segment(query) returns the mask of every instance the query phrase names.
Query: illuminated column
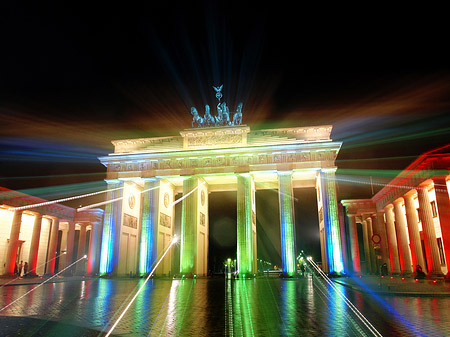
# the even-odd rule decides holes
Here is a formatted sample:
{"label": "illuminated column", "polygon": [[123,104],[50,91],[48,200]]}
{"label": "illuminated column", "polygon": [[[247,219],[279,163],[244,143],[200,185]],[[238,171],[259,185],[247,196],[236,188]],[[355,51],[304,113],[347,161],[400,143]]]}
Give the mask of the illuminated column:
{"label": "illuminated column", "polygon": [[157,253],[157,233],[159,209],[159,197],[160,193],[159,189],[160,183],[157,179],[150,179],[145,181],[143,196],[143,201],[141,223],[141,240],[139,258],[139,274],[144,275],[151,272],[152,266],[156,261]]}
{"label": "illuminated column", "polygon": [[353,214],[347,214],[347,215],[349,222],[349,230],[350,240],[351,256],[353,269],[353,273],[358,275],[361,273],[360,260],[359,246],[358,241],[358,237],[356,223],[356,216]]}
{"label": "illuminated column", "polygon": [[56,253],[59,227],[59,219],[57,218],[52,218],[51,230],[50,234],[49,247],[47,257],[47,265],[46,274],[49,275],[53,275],[55,272]]}
{"label": "illuminated column", "polygon": [[404,197],[406,213],[406,217],[408,226],[408,230],[410,245],[412,262],[414,271],[417,264],[421,266],[424,271],[426,271],[426,267],[425,262],[423,255],[422,249],[419,229],[418,224],[418,218],[413,196],[414,195],[405,195]]}
{"label": "illuminated column", "polygon": [[93,222],[92,221],[91,226],[89,245],[88,256],[86,274],[90,276],[95,275],[98,271],[96,268],[96,266],[98,258],[98,244],[99,230],[100,224],[97,222]]}
{"label": "illuminated column", "polygon": [[321,182],[323,201],[325,237],[327,256],[328,273],[343,273],[343,267],[339,226],[335,179],[335,169],[330,170],[321,170]]}
{"label": "illuminated column", "polygon": [[247,275],[256,273],[255,267],[256,253],[254,249],[253,216],[254,194],[254,183],[253,178],[248,172],[243,174],[237,174],[237,253],[237,259],[239,275]]}
{"label": "illuminated column", "polygon": [[394,201],[394,207],[395,223],[396,231],[399,247],[399,253],[401,269],[401,275],[410,275],[412,272],[412,264],[411,257],[406,229],[406,221],[402,206],[402,197]]}
{"label": "illuminated column", "polygon": [[295,223],[293,198],[292,175],[292,171],[286,172],[278,172],[278,184],[279,204],[280,214],[281,236],[282,266],[283,274],[290,276],[294,276],[296,272],[295,249]]}
{"label": "illuminated column", "polygon": [[346,233],[346,223],[344,219],[346,215],[344,213],[344,209],[343,205],[340,203],[338,204],[339,224],[340,234],[342,251],[344,270],[346,273],[350,271],[350,253],[348,250],[348,236]]}
{"label": "illuminated column", "polygon": [[372,240],[373,234],[373,224],[372,217],[371,217],[366,218],[366,219],[368,234],[369,249],[370,261],[370,269],[371,273],[376,273],[377,270],[375,252],[374,248],[374,244]]}
{"label": "illuminated column", "polygon": [[5,275],[14,276],[14,272],[15,268],[17,253],[19,243],[19,239],[22,217],[22,211],[14,211],[12,223],[9,240],[9,243],[6,255],[6,263],[7,263]]}
{"label": "illuminated column", "polygon": [[400,274],[400,267],[398,250],[397,239],[395,228],[395,222],[394,217],[393,206],[394,205],[390,204],[384,208],[386,217],[386,225],[390,259],[391,271],[392,274]]}
{"label": "illuminated column", "polygon": [[436,200],[437,208],[439,219],[442,236],[442,240],[447,268],[448,270],[447,277],[450,277],[450,202],[447,184],[445,177],[434,177],[433,180],[435,188]]}
{"label": "illuminated column", "polygon": [[376,217],[376,227],[375,234],[379,235],[381,240],[380,243],[381,264],[387,263],[389,269],[391,268],[391,264],[389,262],[389,251],[387,238],[386,227],[384,217],[384,212],[382,211],[378,211]]}
{"label": "illuminated column", "polygon": [[[77,255],[77,260],[83,257],[85,253],[86,233],[87,225],[86,223],[81,223],[80,226]],[[76,271],[77,275],[83,275],[85,272],[85,265],[84,260],[83,260],[76,264]]]}
{"label": "illuminated column", "polygon": [[[69,221],[68,223],[67,244],[66,253],[65,255],[66,267],[72,263],[73,257],[74,236],[75,232],[75,225],[74,221]],[[72,269],[75,267],[71,267],[64,272],[65,275],[68,276],[72,275]]]}
{"label": "illuminated column", "polygon": [[363,236],[363,240],[365,259],[365,266],[364,270],[366,274],[370,273],[371,269],[370,249],[369,246],[368,227],[367,219],[362,221]]}
{"label": "illuminated column", "polygon": [[442,276],[442,272],[441,268],[436,236],[435,231],[434,224],[428,191],[428,186],[420,186],[417,190],[418,192],[419,210],[422,223],[425,248],[427,253],[428,267],[428,271],[431,276]]}
{"label": "illuminated column", "polygon": [[32,237],[30,245],[30,249],[28,261],[29,265],[29,276],[36,276],[37,258],[38,260],[39,243],[41,230],[42,220],[42,214],[37,213],[36,212],[33,226]]}
{"label": "illuminated column", "polygon": [[100,263],[100,274],[106,274],[113,273],[117,267],[118,261],[118,247],[120,239],[119,234],[120,234],[121,218],[121,210],[123,190],[123,183],[118,180],[107,180],[108,187],[107,198],[107,203],[105,207],[101,250]]}
{"label": "illuminated column", "polygon": [[182,200],[181,238],[180,257],[180,274],[191,276],[194,272],[195,257],[197,252],[197,217],[198,213],[197,209],[198,197],[198,189],[196,189],[199,183],[199,179],[196,177],[191,177],[183,180],[183,196],[189,195]]}

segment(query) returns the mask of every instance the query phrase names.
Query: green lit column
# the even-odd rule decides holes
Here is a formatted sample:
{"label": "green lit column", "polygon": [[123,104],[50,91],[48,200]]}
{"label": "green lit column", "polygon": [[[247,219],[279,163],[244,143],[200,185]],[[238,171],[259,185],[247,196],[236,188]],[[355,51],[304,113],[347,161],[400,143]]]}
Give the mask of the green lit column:
{"label": "green lit column", "polygon": [[294,276],[296,271],[295,250],[295,223],[293,198],[292,175],[292,171],[287,171],[285,172],[278,172],[278,184],[280,217],[281,235],[282,264],[283,274],[290,276]]}
{"label": "green lit column", "polygon": [[118,247],[120,238],[121,214],[121,210],[123,190],[123,183],[119,180],[107,180],[108,188],[105,210],[103,228],[102,241],[100,259],[100,275],[113,273],[114,267],[117,267],[118,261]]}
{"label": "green lit column", "polygon": [[254,202],[253,198],[254,190],[254,185],[253,178],[248,172],[243,174],[237,174],[237,254],[238,271],[240,276],[248,275],[252,275],[256,272],[255,267],[256,254],[255,247],[255,237],[253,229],[253,210]]}
{"label": "green lit column", "polygon": [[156,179],[149,179],[145,181],[143,192],[143,200],[141,222],[141,234],[139,256],[139,272],[141,276],[151,272],[152,266],[156,262],[157,252],[157,243],[156,245],[159,208],[160,182]]}
{"label": "green lit column", "polygon": [[339,223],[338,218],[337,198],[336,194],[335,173],[335,169],[325,169],[321,171],[321,184],[323,201],[325,238],[326,245],[328,272],[331,273],[343,273],[344,271],[342,257]]}
{"label": "green lit column", "polygon": [[182,208],[181,231],[180,237],[181,241],[180,246],[180,274],[190,276],[194,273],[194,266],[197,249],[197,217],[198,189],[196,189],[199,183],[199,179],[196,177],[191,177],[183,180],[183,197],[185,197],[182,201]]}

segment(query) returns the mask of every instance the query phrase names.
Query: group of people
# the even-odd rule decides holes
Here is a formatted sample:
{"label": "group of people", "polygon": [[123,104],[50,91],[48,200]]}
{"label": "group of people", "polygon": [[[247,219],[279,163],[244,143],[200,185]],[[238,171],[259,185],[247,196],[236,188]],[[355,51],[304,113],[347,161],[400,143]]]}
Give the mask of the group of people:
{"label": "group of people", "polygon": [[[26,261],[24,264],[22,260],[18,265],[16,262],[15,266],[15,269],[14,274],[18,276],[19,277],[23,275],[23,276],[26,276],[28,272],[28,264]],[[23,270],[23,274],[22,273]]]}

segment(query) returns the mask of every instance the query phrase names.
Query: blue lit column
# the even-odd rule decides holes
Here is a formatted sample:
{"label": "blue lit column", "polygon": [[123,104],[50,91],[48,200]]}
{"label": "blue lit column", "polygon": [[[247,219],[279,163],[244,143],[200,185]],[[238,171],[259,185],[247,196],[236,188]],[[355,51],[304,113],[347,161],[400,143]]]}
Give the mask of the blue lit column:
{"label": "blue lit column", "polygon": [[253,178],[249,173],[236,174],[237,180],[237,255],[238,271],[240,276],[248,275],[252,275],[256,272],[255,268],[256,250],[256,240],[253,228],[253,204],[254,204],[252,196],[254,187]]}
{"label": "blue lit column", "polygon": [[280,217],[281,235],[282,266],[283,274],[290,276],[294,276],[296,271],[295,250],[295,223],[293,198],[292,175],[291,170],[286,172],[278,172],[278,184]]}
{"label": "blue lit column", "polygon": [[139,274],[144,275],[151,272],[152,266],[155,263],[157,255],[157,233],[159,209],[159,199],[160,191],[159,189],[160,183],[157,179],[145,180],[145,183],[143,193],[143,199],[141,223],[141,236],[139,256]]}
{"label": "blue lit column", "polygon": [[183,196],[189,195],[182,200],[182,208],[181,231],[180,238],[181,236],[180,253],[180,274],[190,276],[194,271],[195,258],[197,251],[197,215],[198,189],[188,195],[191,192],[198,186],[199,181],[197,177],[191,177],[183,180]]}
{"label": "blue lit column", "polygon": [[331,273],[343,273],[344,271],[342,257],[340,234],[337,203],[335,177],[335,169],[325,169],[320,171],[321,180],[322,196],[323,200],[325,240],[326,245],[328,272]]}
{"label": "blue lit column", "polygon": [[105,207],[105,211],[103,228],[100,263],[100,274],[108,274],[113,272],[118,263],[118,255],[119,251],[118,247],[120,239],[121,214],[123,189],[123,182],[116,180],[107,180],[106,183],[108,184],[107,201],[108,202]]}

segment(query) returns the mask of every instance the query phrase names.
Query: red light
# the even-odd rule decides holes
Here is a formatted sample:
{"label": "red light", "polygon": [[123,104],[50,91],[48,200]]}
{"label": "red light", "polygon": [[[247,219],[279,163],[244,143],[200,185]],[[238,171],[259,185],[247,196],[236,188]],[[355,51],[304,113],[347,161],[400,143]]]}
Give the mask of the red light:
{"label": "red light", "polygon": [[432,282],[435,284],[438,282],[435,280]]}
{"label": "red light", "polygon": [[419,280],[417,279],[415,279],[415,282],[419,282]]}
{"label": "red light", "polygon": [[390,279],[394,280],[394,277],[392,276],[391,275]]}
{"label": "red light", "polygon": [[402,277],[402,281],[405,281],[405,278]]}
{"label": "red light", "polygon": [[384,276],[381,276],[381,278],[384,278]]}

